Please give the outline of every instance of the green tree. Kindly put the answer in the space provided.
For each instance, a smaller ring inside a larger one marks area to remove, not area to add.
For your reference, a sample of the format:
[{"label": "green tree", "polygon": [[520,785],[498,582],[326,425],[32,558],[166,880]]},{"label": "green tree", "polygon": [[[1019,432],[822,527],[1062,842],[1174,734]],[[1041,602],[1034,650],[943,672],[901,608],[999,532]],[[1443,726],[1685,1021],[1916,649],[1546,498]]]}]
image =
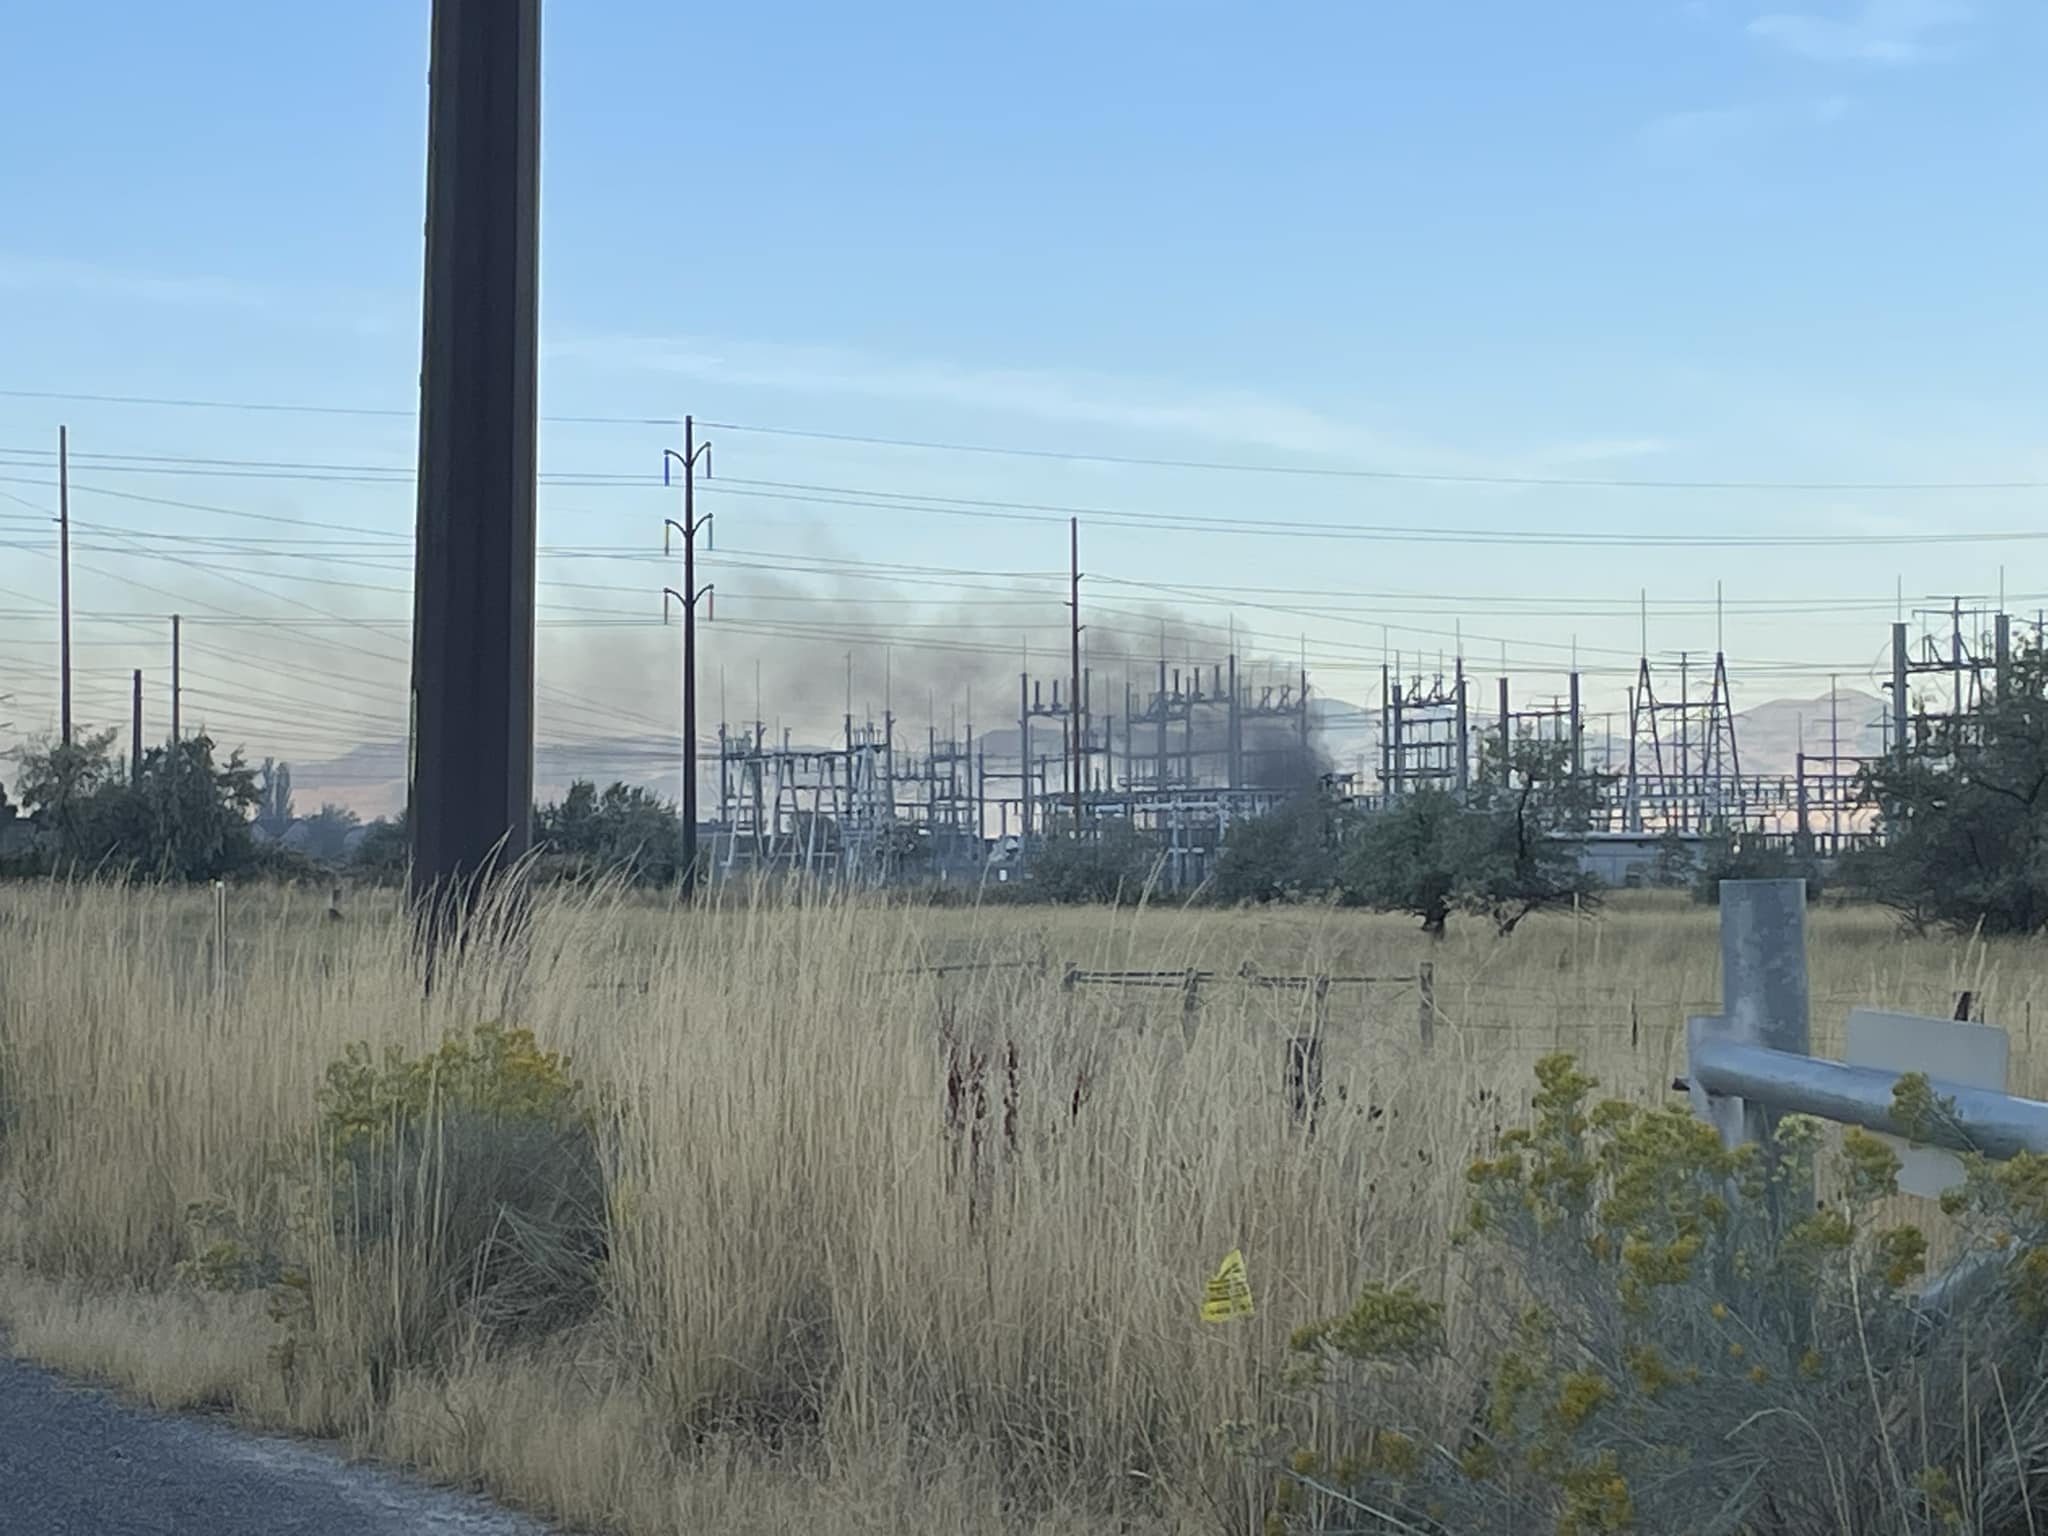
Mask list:
[{"label": "green tree", "polygon": [[1869,894],[1916,923],[1998,934],[2029,934],[2048,927],[2048,653],[2025,644],[2012,659],[1995,695],[1967,717],[1940,720],[1925,731],[1911,753],[1877,764],[1867,775],[1878,809],[1882,846],[1852,861],[1849,873]]},{"label": "green tree", "polygon": [[292,798],[290,765],[266,757],[255,775],[260,797],[254,821],[272,839],[282,839],[295,820]]},{"label": "green tree", "polygon": [[615,782],[600,793],[590,780],[574,781],[561,801],[538,808],[535,818],[536,843],[543,852],[561,857],[573,874],[619,873],[639,884],[673,884],[681,874],[681,823],[673,805],[641,787]]},{"label": "green tree", "polygon": [[1510,743],[1505,758],[1496,744],[1483,760],[1489,769],[1468,803],[1485,824],[1469,841],[1468,852],[1473,859],[1461,891],[1466,908],[1487,915],[1502,935],[1510,934],[1525,917],[1544,909],[1576,905],[1582,909],[1599,901],[1600,884],[1580,866],[1579,851],[1570,839],[1586,830],[1607,778],[1576,767],[1570,743],[1526,738]]},{"label": "green tree", "polygon": [[1148,890],[1162,854],[1157,841],[1123,819],[1093,823],[1088,838],[1074,838],[1069,824],[1055,824],[1027,867],[1031,890],[1042,899],[1063,903],[1134,904]]},{"label": "green tree", "polygon": [[389,883],[403,877],[410,861],[410,840],[409,813],[403,812],[395,819],[379,818],[368,825],[356,847],[351,865],[358,871],[378,883]]},{"label": "green tree", "polygon": [[1806,881],[1806,897],[1809,902],[1818,901],[1826,885],[1817,861],[1803,857],[1785,844],[1768,842],[1758,836],[1721,834],[1706,843],[1691,888],[1696,901],[1717,907],[1722,880],[1779,879],[1801,878]]},{"label": "green tree", "polygon": [[1440,938],[1453,911],[1485,915],[1505,937],[1533,912],[1561,906],[1596,904],[1600,886],[1581,866],[1572,835],[1585,827],[1603,785],[1600,776],[1573,770],[1568,744],[1527,739],[1513,743],[1504,758],[1496,746],[1482,758],[1480,778],[1464,801],[1444,790],[1426,789],[1404,796],[1360,819],[1340,863],[1340,884],[1347,901],[1381,910],[1408,912],[1420,918],[1425,932]]},{"label": "green tree", "polygon": [[1427,787],[1402,796],[1361,818],[1340,861],[1340,886],[1347,901],[1377,910],[1407,912],[1421,918],[1424,932],[1440,938],[1480,855],[1474,844],[1477,822],[1451,793]]},{"label": "green tree", "polygon": [[145,753],[140,776],[132,785],[124,779],[123,763],[110,752],[113,731],[37,748],[24,756],[19,785],[25,805],[56,832],[56,868],[123,868],[139,876],[188,880],[216,879],[246,871],[254,864],[255,845],[248,817],[261,800],[254,773],[237,749],[225,763],[215,763],[213,740],[202,734]]},{"label": "green tree", "polygon": [[1670,825],[1660,834],[1650,878],[1653,885],[1665,889],[1684,889],[1694,887],[1699,879],[1701,866],[1695,846],[1675,825]]},{"label": "green tree", "polygon": [[211,880],[243,872],[254,864],[256,847],[249,816],[262,800],[254,772],[237,749],[222,763],[215,763],[213,739],[203,734],[182,739],[170,747],[153,749],[144,755],[141,777],[130,790],[118,786],[102,794],[108,803],[104,829],[107,841],[96,862],[123,863],[141,874],[188,880]]},{"label": "green tree", "polygon": [[1227,904],[1319,899],[1338,886],[1339,809],[1321,794],[1305,794],[1264,815],[1233,824],[1226,833],[1213,878],[1212,899]]},{"label": "green tree", "polygon": [[75,858],[81,845],[98,841],[89,828],[103,791],[119,785],[121,769],[110,750],[116,734],[112,729],[75,735],[70,743],[46,739],[23,750],[17,785],[23,808],[55,836],[60,858]]},{"label": "green tree", "polygon": [[361,824],[355,812],[335,804],[327,803],[322,805],[317,814],[304,820],[305,851],[313,860],[332,865],[346,862],[347,836]]}]

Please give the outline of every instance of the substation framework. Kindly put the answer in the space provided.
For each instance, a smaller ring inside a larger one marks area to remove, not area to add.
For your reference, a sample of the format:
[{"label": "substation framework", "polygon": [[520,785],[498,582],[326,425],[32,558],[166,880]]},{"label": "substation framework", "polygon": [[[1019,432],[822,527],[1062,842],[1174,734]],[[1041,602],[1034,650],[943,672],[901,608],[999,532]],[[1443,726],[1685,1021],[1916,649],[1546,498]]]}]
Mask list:
[{"label": "substation framework", "polygon": [[[1728,836],[1780,843],[1823,858],[1838,855],[1874,837],[1868,770],[1881,759],[1842,750],[1842,719],[1830,719],[1826,750],[1799,749],[1792,774],[1745,772],[1726,654],[1639,659],[1623,713],[1591,732],[1578,670],[1563,675],[1563,690],[1520,697],[1511,678],[1476,679],[1462,658],[1424,670],[1384,667],[1374,777],[1320,768],[1307,669],[1278,682],[1251,683],[1240,657],[1176,666],[1162,659],[1144,687],[1126,679],[1119,706],[1098,710],[1091,671],[1074,681],[1020,674],[1013,742],[928,725],[922,741],[899,740],[899,721],[845,722],[843,740],[827,747],[771,740],[761,724],[719,727],[718,815],[704,830],[713,875],[785,874],[871,885],[912,878],[970,883],[1009,878],[1080,814],[1085,834],[1122,822],[1158,840],[1164,885],[1184,889],[1207,878],[1230,827],[1311,791],[1364,807],[1430,789],[1463,796],[1513,762],[1517,742],[1561,745],[1570,771],[1600,777],[1584,838],[1619,845]],[[2012,617],[1955,601],[1893,624],[1882,736],[1884,755],[1926,750],[1945,720],[1969,720],[1996,692],[2012,658]],[[1847,721],[1853,733],[1877,722]]]}]

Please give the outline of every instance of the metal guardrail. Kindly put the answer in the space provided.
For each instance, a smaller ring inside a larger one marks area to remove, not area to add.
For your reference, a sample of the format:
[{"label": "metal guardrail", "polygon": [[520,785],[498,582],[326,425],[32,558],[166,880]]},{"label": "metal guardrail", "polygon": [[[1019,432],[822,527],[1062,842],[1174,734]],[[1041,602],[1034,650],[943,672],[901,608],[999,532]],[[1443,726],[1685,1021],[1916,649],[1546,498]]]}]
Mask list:
[{"label": "metal guardrail", "polygon": [[[1816,1058],[1809,1053],[1809,1035],[1804,880],[1723,881],[1720,891],[1723,985],[1722,1015],[1688,1019],[1688,1077],[1683,1082],[1701,1115],[1716,1124],[1730,1143],[1765,1139],[1779,1116],[1806,1114],[1936,1145],[2005,1159],[2023,1151],[2048,1152],[2048,1103],[1926,1076],[1944,1111],[1933,1124],[1908,1128],[1899,1124],[1892,1107],[1902,1073]],[[1926,1020],[1929,1034],[1947,1027],[1946,1021]]]},{"label": "metal guardrail", "polygon": [[[1774,1112],[1810,1115],[1902,1137],[1910,1135],[1891,1112],[1898,1074],[1725,1039],[1708,1038],[1692,1043],[1690,1086],[1713,1097],[1732,1097],[1768,1105]],[[1912,1137],[1932,1144],[2004,1159],[2022,1151],[2048,1152],[2048,1103],[1929,1079],[1948,1112],[1927,1126],[1916,1128]]]}]

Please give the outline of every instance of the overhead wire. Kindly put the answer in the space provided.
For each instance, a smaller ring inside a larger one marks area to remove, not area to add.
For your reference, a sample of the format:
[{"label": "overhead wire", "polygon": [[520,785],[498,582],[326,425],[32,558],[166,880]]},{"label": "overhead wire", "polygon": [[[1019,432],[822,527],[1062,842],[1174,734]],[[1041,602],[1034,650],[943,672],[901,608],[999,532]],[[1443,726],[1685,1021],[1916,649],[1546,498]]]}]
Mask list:
[{"label": "overhead wire", "polygon": [[[914,451],[1088,463],[1214,473],[1462,485],[1719,492],[2009,492],[2048,488],[2048,481],[2035,478],[1979,479],[1818,479],[1631,477],[1437,470],[1107,453],[1076,448],[921,439],[763,423],[706,420],[697,424],[705,430]],[[3,388],[0,398],[109,405],[404,420],[417,418],[413,408]],[[635,414],[542,414],[538,419],[549,424],[676,427],[677,417]]]}]

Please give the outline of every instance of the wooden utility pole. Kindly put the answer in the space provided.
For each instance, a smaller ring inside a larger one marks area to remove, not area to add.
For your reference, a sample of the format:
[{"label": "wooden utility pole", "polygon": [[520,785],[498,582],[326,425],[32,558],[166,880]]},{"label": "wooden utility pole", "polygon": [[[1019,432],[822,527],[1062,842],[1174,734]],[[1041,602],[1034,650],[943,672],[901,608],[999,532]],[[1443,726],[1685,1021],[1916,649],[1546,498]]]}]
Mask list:
[{"label": "wooden utility pole", "polygon": [[171,674],[170,703],[171,721],[170,742],[174,763],[181,734],[181,617],[174,613],[171,618]]},{"label": "wooden utility pole", "polygon": [[440,940],[444,900],[474,906],[488,876],[520,859],[530,847],[533,764],[538,223],[541,8],[539,0],[433,0],[431,28],[410,764],[411,894],[429,940]]},{"label": "wooden utility pole", "polygon": [[68,483],[68,429],[60,424],[59,435],[60,616],[60,648],[61,742],[66,749],[72,745],[74,729]]},{"label": "wooden utility pole", "polygon": [[682,537],[684,569],[682,590],[664,589],[664,619],[670,595],[679,599],[683,610],[682,755],[681,814],[682,825],[682,888],[686,897],[694,893],[698,878],[698,809],[696,663],[696,603],[701,596],[707,598],[707,619],[716,608],[711,585],[700,590],[695,583],[694,563],[696,534],[713,523],[710,514],[700,519],[694,512],[694,483],[700,457],[707,477],[711,471],[711,443],[695,441],[693,416],[685,416],[685,445],[681,454],[666,449],[663,463],[664,485],[670,483],[670,462],[679,461],[682,467],[684,513],[682,521],[665,520],[664,553],[669,553],[668,530],[672,529]]},{"label": "wooden utility pole", "polygon": [[131,785],[139,785],[141,779],[144,749],[142,732],[143,728],[143,674],[139,668],[133,671],[132,686],[131,755]]},{"label": "wooden utility pole", "polygon": [[1086,731],[1081,670],[1081,632],[1079,597],[1081,573],[1078,561],[1078,517],[1070,519],[1070,610],[1071,656],[1070,695],[1068,714],[1070,726],[1069,737],[1072,756],[1072,806],[1075,823],[1074,834],[1077,839],[1083,836],[1083,808]]}]

